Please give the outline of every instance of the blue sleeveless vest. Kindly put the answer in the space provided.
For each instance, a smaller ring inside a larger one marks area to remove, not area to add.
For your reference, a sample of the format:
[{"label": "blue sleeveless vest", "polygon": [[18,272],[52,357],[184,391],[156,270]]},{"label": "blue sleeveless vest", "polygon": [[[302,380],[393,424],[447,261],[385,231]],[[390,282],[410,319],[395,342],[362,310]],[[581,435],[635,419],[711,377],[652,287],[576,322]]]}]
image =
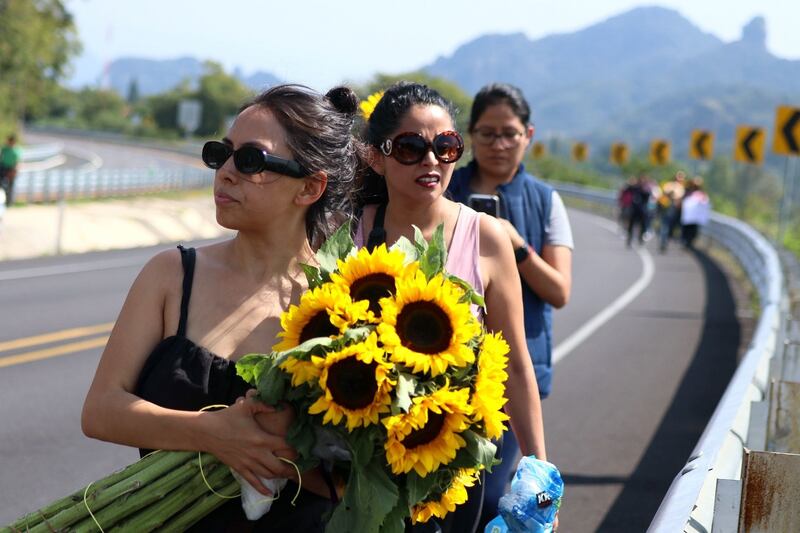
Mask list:
[{"label": "blue sleeveless vest", "polygon": [[[502,214],[517,230],[540,256],[544,243],[546,225],[550,216],[553,188],[525,172],[524,165],[520,165],[519,169],[511,182],[498,186]],[[525,282],[521,279],[524,310],[524,319],[528,350],[532,358],[541,397],[546,397],[550,394],[552,381],[552,307],[536,295]],[[477,170],[477,163],[473,160],[466,166],[455,171],[447,190],[448,196],[454,200],[466,204],[471,193],[470,183]]]}]

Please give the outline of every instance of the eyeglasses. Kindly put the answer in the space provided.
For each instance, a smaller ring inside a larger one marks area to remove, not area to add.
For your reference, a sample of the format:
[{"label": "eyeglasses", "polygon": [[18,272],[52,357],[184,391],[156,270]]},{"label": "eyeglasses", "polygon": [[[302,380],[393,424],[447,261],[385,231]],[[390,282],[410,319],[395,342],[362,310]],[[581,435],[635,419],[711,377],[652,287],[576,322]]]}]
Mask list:
[{"label": "eyeglasses", "polygon": [[233,154],[235,168],[241,173],[249,176],[263,172],[269,171],[296,178],[307,177],[310,173],[296,161],[270,155],[266,150],[250,145],[246,145],[234,150],[230,145],[217,141],[209,141],[204,144],[202,151],[202,161],[210,168],[219,170]]},{"label": "eyeglasses", "polygon": [[514,129],[504,130],[497,134],[493,129],[484,128],[474,129],[472,133],[473,140],[478,144],[486,146],[490,146],[498,139],[502,140],[501,145],[505,147],[514,147],[518,145],[525,133]]},{"label": "eyeglasses", "polygon": [[419,163],[427,154],[431,150],[438,161],[445,164],[454,163],[463,155],[464,145],[462,137],[456,131],[445,131],[436,135],[431,142],[424,138],[421,134],[413,132],[406,132],[398,134],[394,139],[386,139],[380,146],[381,151],[386,157],[391,156],[400,163],[404,165],[411,165]]}]

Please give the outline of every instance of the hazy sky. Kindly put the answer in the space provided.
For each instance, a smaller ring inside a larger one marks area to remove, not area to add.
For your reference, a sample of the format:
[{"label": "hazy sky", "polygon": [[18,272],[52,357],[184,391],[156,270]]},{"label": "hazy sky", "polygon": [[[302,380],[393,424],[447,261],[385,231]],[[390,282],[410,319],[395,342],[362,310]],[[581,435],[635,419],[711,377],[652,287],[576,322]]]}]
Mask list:
[{"label": "hazy sky", "polygon": [[[188,55],[222,62],[228,70],[239,67],[247,74],[259,69],[271,72],[283,80],[304,83],[321,90],[345,80],[364,81],[376,72],[399,73],[426,65],[438,57],[452,54],[458,46],[482,34],[524,32],[530,39],[580,29],[646,3],[635,0],[440,0],[435,2],[360,0],[345,1],[305,0],[259,1],[251,0],[65,0],[75,19],[85,51],[75,62],[73,84],[96,84],[104,64],[118,57],[174,58]],[[800,60],[800,0],[663,0],[655,5],[676,9],[701,29],[729,42],[739,38],[742,26],[757,14],[766,17],[768,50],[781,57]]]}]

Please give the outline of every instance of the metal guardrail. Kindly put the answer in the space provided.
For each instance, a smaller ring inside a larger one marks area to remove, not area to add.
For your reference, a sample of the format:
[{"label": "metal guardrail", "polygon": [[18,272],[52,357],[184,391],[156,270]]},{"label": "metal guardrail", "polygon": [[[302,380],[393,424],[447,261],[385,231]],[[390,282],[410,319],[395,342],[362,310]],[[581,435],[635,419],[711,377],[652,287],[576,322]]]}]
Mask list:
[{"label": "metal guardrail", "polygon": [[94,170],[78,170],[60,169],[31,172],[20,172],[15,183],[15,196],[19,201],[36,202],[46,202],[67,199],[82,199],[132,195],[142,193],[207,187],[213,183],[214,175],[213,171],[207,169],[187,167],[170,168],[118,169],[103,168]]},{"label": "metal guardrail", "polygon": [[[761,314],[748,350],[739,365],[684,468],[675,477],[648,530],[657,533],[673,533],[687,530],[710,531],[714,512],[714,499],[717,479],[739,479],[742,453],[751,423],[750,410],[752,401],[762,401],[767,393],[770,359],[776,354],[782,321],[783,274],[777,252],[767,240],[751,227],[740,220],[714,213],[704,233],[733,254],[739,262],[759,294]],[[616,202],[616,194],[611,191],[557,184],[556,188],[561,194],[612,207]],[[767,419],[751,422],[766,425]]]}]

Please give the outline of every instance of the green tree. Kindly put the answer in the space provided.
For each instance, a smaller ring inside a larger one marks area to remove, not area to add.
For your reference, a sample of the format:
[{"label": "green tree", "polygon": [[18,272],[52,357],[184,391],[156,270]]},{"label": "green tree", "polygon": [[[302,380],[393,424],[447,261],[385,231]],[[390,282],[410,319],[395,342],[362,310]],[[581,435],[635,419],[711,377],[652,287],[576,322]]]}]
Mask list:
[{"label": "green tree", "polygon": [[200,101],[202,105],[202,120],[196,134],[202,136],[210,136],[217,135],[225,129],[226,120],[235,114],[244,102],[252,96],[252,91],[236,78],[224,72],[223,67],[216,62],[205,62],[206,73],[200,78],[198,89],[192,97]]},{"label": "green tree", "polygon": [[6,123],[6,127],[12,126],[30,110],[37,107],[60,78],[64,77],[70,59],[81,50],[72,16],[67,10],[62,0],[0,0],[0,124]]}]

